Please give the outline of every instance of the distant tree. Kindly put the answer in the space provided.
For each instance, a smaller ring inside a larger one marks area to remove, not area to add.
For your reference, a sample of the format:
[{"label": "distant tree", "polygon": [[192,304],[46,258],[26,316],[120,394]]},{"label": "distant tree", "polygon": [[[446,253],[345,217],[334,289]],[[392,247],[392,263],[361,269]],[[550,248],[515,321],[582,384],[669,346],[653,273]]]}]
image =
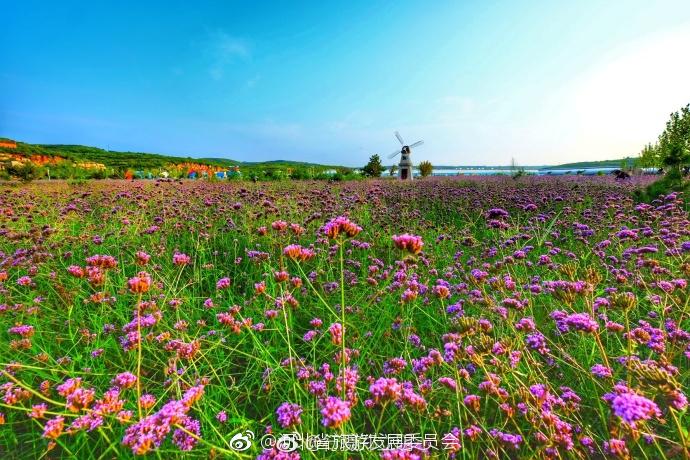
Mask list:
[{"label": "distant tree", "polygon": [[659,154],[662,165],[679,173],[682,167],[686,165],[690,162],[690,103],[677,112],[672,113],[669,120],[667,121],[666,128],[659,138]]},{"label": "distant tree", "polygon": [[651,184],[643,190],[637,190],[635,194],[637,199],[649,202],[664,194],[674,191],[684,192],[686,207],[690,204],[687,197],[690,190],[690,182],[683,177],[690,165],[690,103],[680,110],[671,114],[664,130],[658,139],[657,144],[645,146],[638,159],[638,165],[661,167],[665,173],[663,177]]},{"label": "distant tree", "polygon": [[379,155],[375,154],[370,157],[368,164],[362,168],[362,172],[363,172],[365,176],[372,177],[380,177],[380,176],[384,169],[380,159]]},{"label": "distant tree", "polygon": [[11,165],[7,168],[7,172],[12,176],[19,178],[23,182],[30,182],[40,177],[41,173],[40,169],[36,165],[29,161],[21,164],[22,165]]},{"label": "distant tree", "polygon": [[7,160],[9,161],[3,161],[0,165],[0,179],[3,180],[7,180],[11,179],[11,175],[9,171],[11,168],[11,161]]},{"label": "distant tree", "polygon": [[516,180],[525,175],[525,171],[524,168],[520,167],[517,163],[514,158],[511,158],[511,177]]},{"label": "distant tree", "polygon": [[391,177],[397,174],[398,168],[398,166],[396,165],[391,165],[389,169],[389,174]]},{"label": "distant tree", "polygon": [[432,164],[428,161],[424,161],[419,164],[419,170],[422,177],[426,177],[431,175],[433,170],[433,168]]},{"label": "distant tree", "polygon": [[653,144],[649,143],[643,148],[638,157],[636,161],[636,166],[643,168],[657,168],[661,167],[660,150],[658,144]]},{"label": "distant tree", "polygon": [[107,171],[104,169],[97,169],[89,173],[90,178],[95,179],[105,179],[107,176]]},{"label": "distant tree", "polygon": [[311,178],[309,170],[305,168],[303,168],[298,167],[293,169],[290,175],[290,178],[294,180],[300,180],[307,179]]}]

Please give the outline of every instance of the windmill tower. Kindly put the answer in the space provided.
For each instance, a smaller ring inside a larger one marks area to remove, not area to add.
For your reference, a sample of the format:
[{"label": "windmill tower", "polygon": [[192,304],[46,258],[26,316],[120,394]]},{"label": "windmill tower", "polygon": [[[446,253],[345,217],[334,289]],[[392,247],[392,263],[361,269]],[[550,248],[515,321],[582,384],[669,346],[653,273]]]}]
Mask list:
[{"label": "windmill tower", "polygon": [[412,148],[422,145],[424,142],[421,140],[409,145],[405,145],[404,141],[398,132],[396,130],[395,135],[401,145],[401,150],[393,152],[388,158],[393,158],[400,153],[401,157],[398,167],[399,169],[398,175],[401,180],[413,180],[412,162],[410,158]]}]

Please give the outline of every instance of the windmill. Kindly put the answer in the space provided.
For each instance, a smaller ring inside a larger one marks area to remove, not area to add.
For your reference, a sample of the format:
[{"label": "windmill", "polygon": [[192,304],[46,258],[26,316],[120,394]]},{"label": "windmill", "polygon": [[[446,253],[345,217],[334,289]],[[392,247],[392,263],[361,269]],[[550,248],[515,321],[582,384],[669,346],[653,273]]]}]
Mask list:
[{"label": "windmill", "polygon": [[401,180],[412,180],[413,178],[412,169],[413,165],[410,159],[411,149],[421,145],[425,142],[421,140],[407,146],[397,130],[394,134],[400,143],[402,147],[400,151],[396,151],[387,157],[390,159],[393,158],[400,153],[401,156],[399,164],[399,170],[398,175]]}]

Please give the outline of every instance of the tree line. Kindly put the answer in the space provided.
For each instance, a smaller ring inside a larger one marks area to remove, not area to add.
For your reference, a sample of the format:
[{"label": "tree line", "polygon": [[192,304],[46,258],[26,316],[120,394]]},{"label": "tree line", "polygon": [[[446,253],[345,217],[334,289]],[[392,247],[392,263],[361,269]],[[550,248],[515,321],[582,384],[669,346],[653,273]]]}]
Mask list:
[{"label": "tree line", "polygon": [[690,103],[680,110],[671,114],[664,130],[659,136],[656,142],[647,144],[639,154],[638,163],[639,167],[651,167],[662,168],[671,172],[682,173],[683,168],[687,168],[690,164]]},{"label": "tree line", "polygon": [[656,142],[647,144],[641,151],[637,160],[637,166],[647,168],[658,168],[664,172],[664,176],[658,181],[652,184],[645,190],[638,193],[638,198],[647,201],[652,200],[663,194],[673,191],[686,191],[685,196],[690,189],[690,182],[687,178],[690,167],[690,103],[678,111],[671,113],[664,130],[659,136]]},{"label": "tree line", "polygon": [[[378,154],[375,154],[370,157],[369,161],[362,169],[362,174],[367,177],[371,177],[376,178],[381,177],[385,169]],[[431,175],[433,170],[432,164],[428,161],[423,161],[419,163],[418,168],[421,176],[426,177]],[[393,165],[388,168],[389,177],[395,176],[398,170],[398,165]]]}]

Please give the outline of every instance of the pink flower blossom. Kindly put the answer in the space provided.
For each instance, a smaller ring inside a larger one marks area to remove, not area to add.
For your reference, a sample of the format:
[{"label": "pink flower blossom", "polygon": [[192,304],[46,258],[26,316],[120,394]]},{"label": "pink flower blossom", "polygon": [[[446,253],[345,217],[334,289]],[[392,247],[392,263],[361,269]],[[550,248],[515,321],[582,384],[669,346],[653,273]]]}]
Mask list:
[{"label": "pink flower blossom", "polygon": [[405,233],[407,234],[395,235],[392,238],[395,244],[399,249],[404,250],[410,253],[415,255],[420,253],[424,244],[421,237]]},{"label": "pink flower blossom", "polygon": [[220,290],[229,288],[231,284],[231,282],[230,278],[225,277],[218,280],[216,284],[216,289]]},{"label": "pink flower blossom", "polygon": [[337,428],[349,420],[351,416],[350,405],[349,401],[344,401],[336,397],[330,396],[321,402],[322,410],[321,408],[322,424],[326,427]]},{"label": "pink flower blossom", "polygon": [[191,260],[191,257],[183,253],[175,252],[173,256],[173,264],[179,266],[184,266],[189,264]]}]

